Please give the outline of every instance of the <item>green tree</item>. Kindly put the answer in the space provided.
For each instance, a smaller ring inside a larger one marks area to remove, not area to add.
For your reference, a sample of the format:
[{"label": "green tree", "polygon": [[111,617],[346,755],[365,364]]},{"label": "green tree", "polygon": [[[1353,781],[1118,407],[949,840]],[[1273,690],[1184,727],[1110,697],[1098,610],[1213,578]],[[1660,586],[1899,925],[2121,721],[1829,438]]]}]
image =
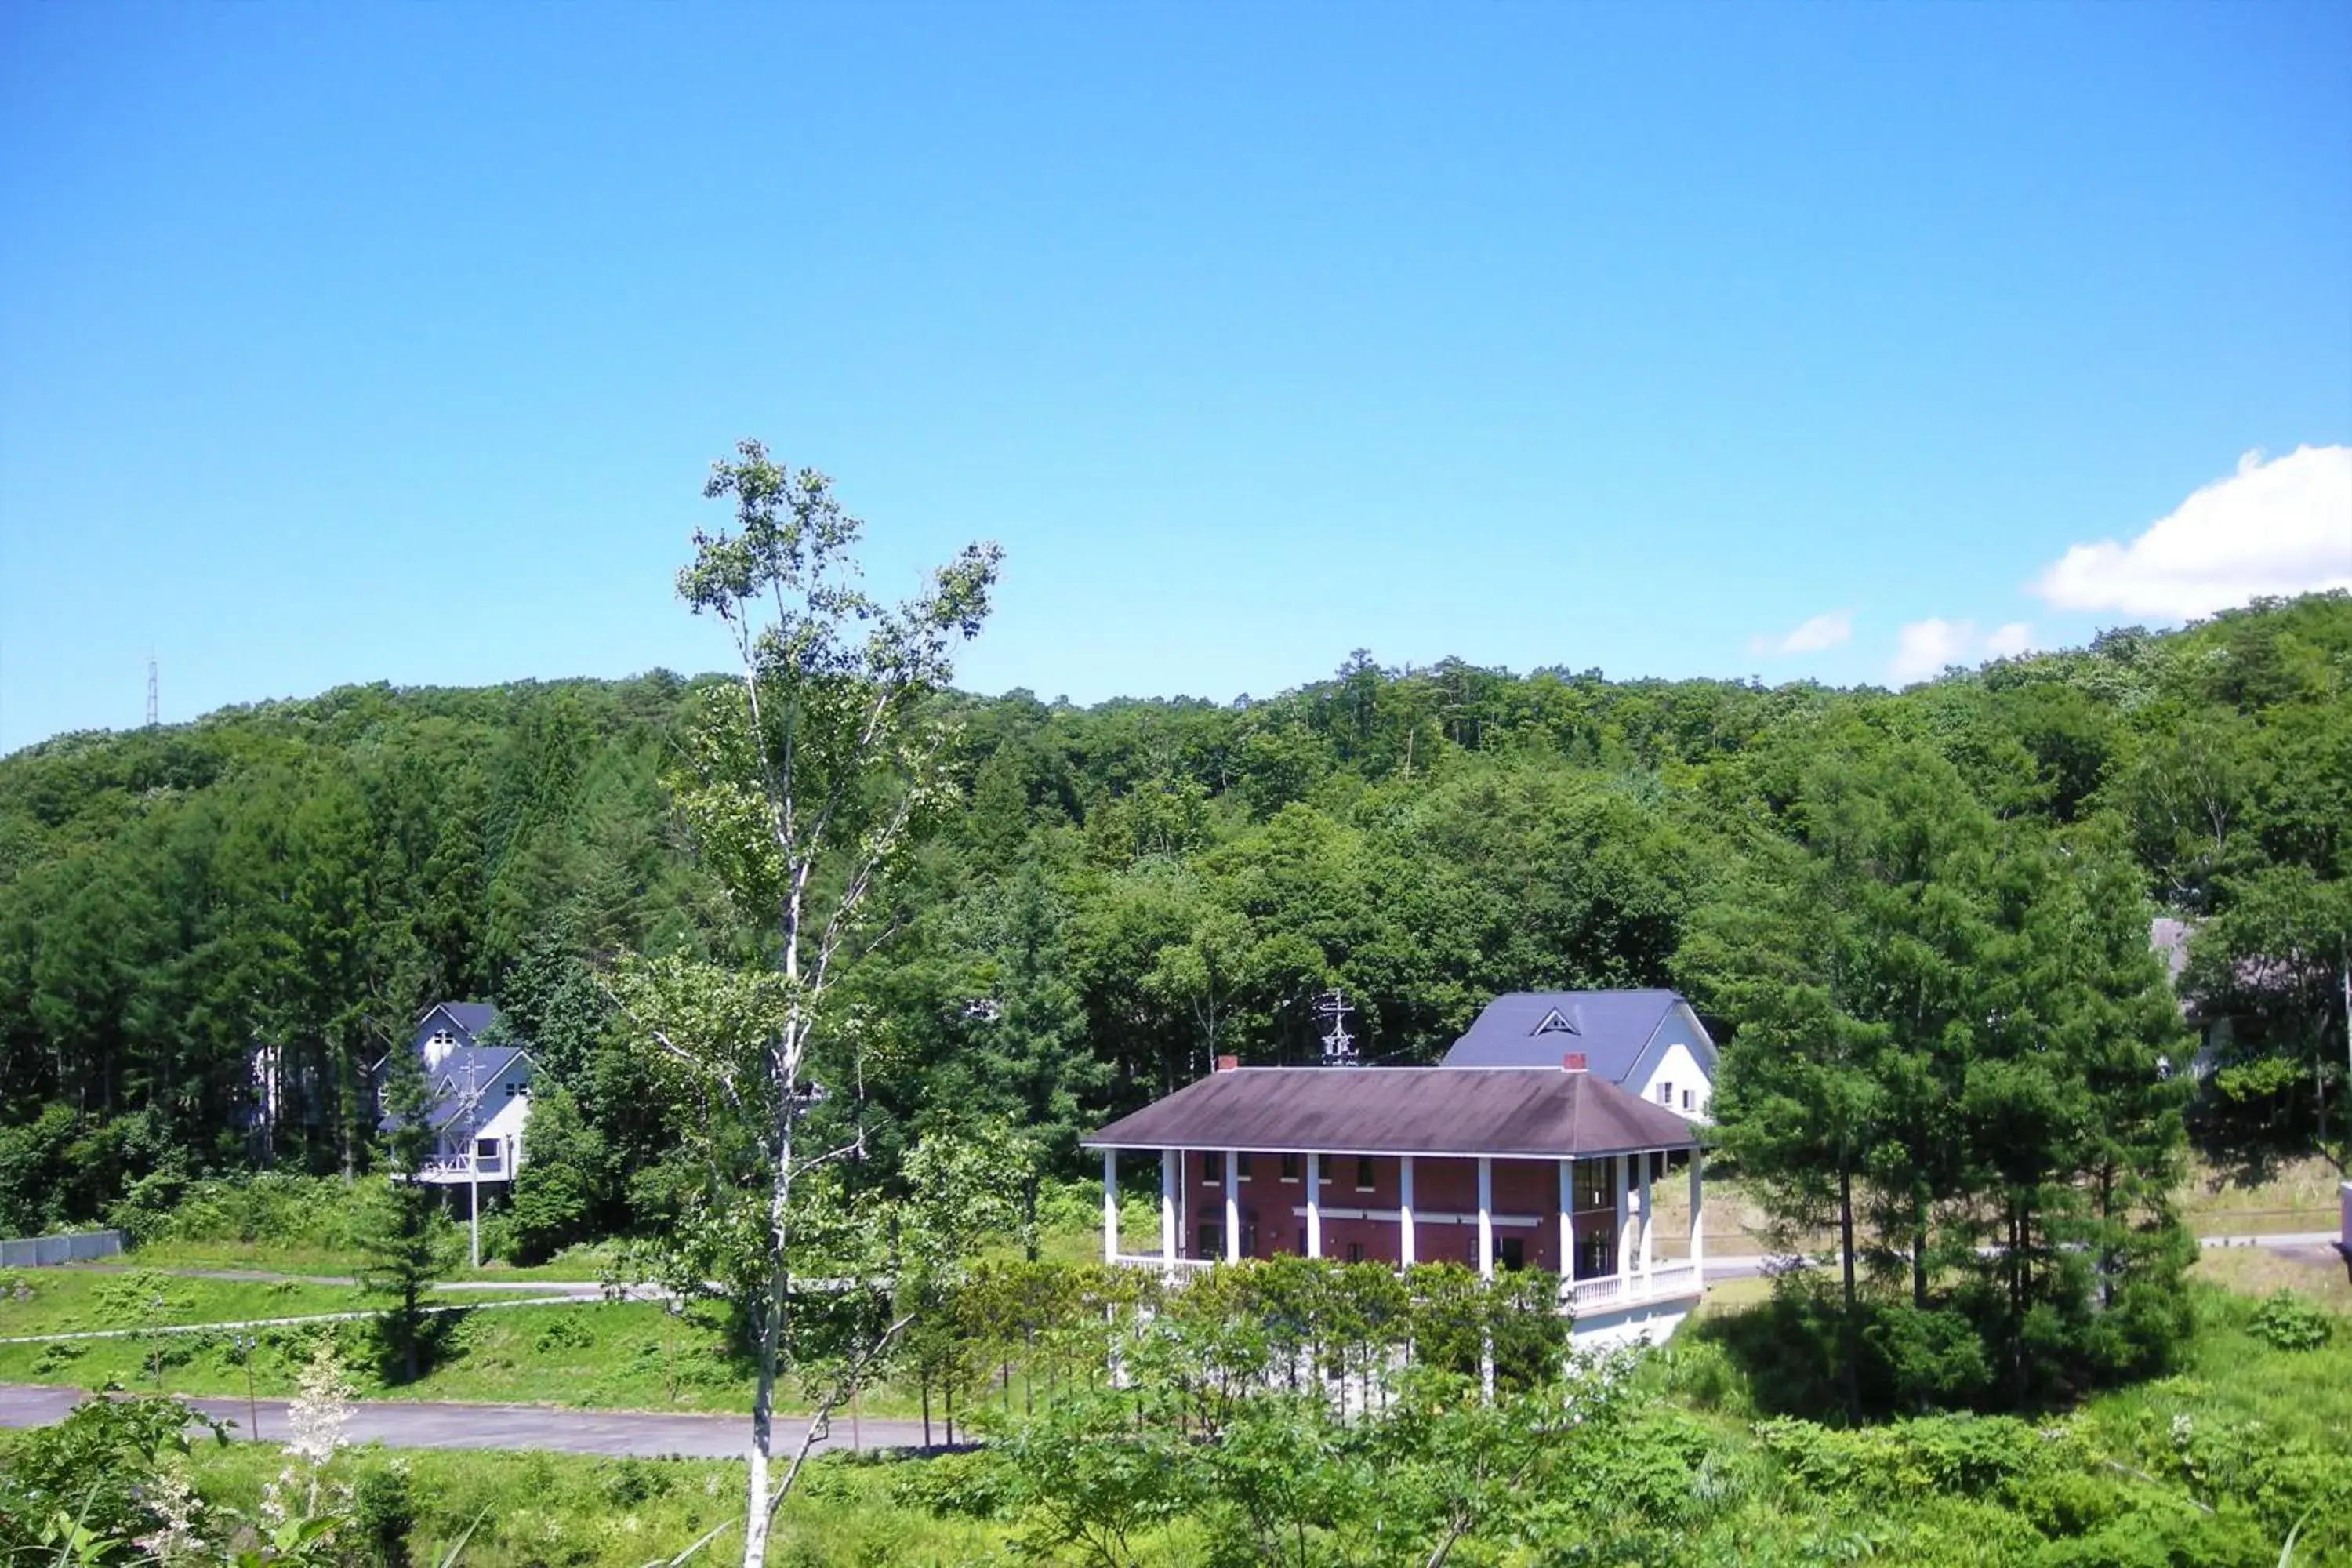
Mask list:
[{"label": "green tree", "polygon": [[[779,467],[756,441],[714,468],[705,496],[732,502],[734,528],[695,535],[695,560],[677,575],[680,596],[727,628],[740,662],[739,679],[706,694],[689,739],[692,771],[677,781],[676,799],[698,850],[747,925],[761,932],[761,963],[748,968],[674,956],[625,967],[617,994],[690,1109],[685,1122],[713,1178],[680,1239],[708,1260],[746,1326],[755,1370],[745,1550],[747,1568],[764,1563],[772,1507],[789,1490],[799,1464],[771,1477],[776,1380],[814,1353],[835,1367],[827,1399],[845,1399],[875,1368],[909,1320],[887,1310],[866,1315],[862,1284],[804,1308],[793,1282],[814,1266],[862,1281],[891,1215],[857,1169],[866,1149],[864,1029],[831,1005],[838,978],[860,956],[867,917],[948,797],[943,759],[947,732],[926,708],[949,685],[954,646],[978,634],[987,616],[1000,553],[992,546],[971,545],[915,599],[887,608],[856,588],[854,552],[863,525],[839,505],[824,475]],[[897,1214],[902,1259],[925,1233],[917,1221],[979,1208],[965,1201]],[[811,1331],[831,1329],[825,1352],[812,1351]],[[833,1405],[824,1403],[810,1430],[821,1431]]]},{"label": "green tree", "polygon": [[384,1141],[389,1179],[362,1198],[352,1240],[365,1260],[357,1272],[362,1290],[384,1302],[379,1321],[386,1340],[398,1359],[402,1381],[414,1382],[422,1373],[422,1351],[429,1318],[425,1302],[433,1284],[457,1266],[457,1237],[420,1173],[432,1157],[435,1134],[428,1119],[432,1100],[422,1061],[412,1049],[395,1048],[385,1058],[383,1103],[390,1128]]}]

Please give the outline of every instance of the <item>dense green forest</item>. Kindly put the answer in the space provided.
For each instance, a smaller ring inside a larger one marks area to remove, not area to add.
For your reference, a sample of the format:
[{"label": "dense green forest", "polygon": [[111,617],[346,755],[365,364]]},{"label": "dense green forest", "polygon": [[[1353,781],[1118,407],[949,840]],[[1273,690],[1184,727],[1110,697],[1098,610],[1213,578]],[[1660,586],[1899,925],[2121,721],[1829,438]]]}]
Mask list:
[{"label": "dense green forest", "polygon": [[[1901,692],[1719,681],[1609,681],[1597,671],[1385,668],[1360,651],[1332,677],[1268,700],[1045,703],[1027,693],[951,697],[961,797],[893,897],[878,946],[846,982],[891,1070],[869,1088],[901,1134],[940,1109],[1000,1113],[1036,1129],[1065,1170],[1084,1126],[1192,1078],[1220,1051],[1266,1063],[1314,1059],[1310,999],[1333,985],[1349,994],[1370,1060],[1428,1060],[1498,991],[1526,987],[1682,984],[1736,1055],[1754,967],[1725,961],[1776,903],[1794,903],[1853,799],[1886,803],[1874,854],[1919,856],[1913,885],[1940,884],[1976,856],[1990,910],[2026,865],[2115,868],[2096,913],[2139,931],[2159,911],[2198,922],[2187,985],[2205,1016],[2232,1021],[2223,1056],[2190,1110],[2210,1152],[2244,1159],[2336,1142],[2352,1117],[2346,1071],[2346,935],[2352,901],[2352,601],[2340,594],[2261,605],[2176,632],[2110,631],[2086,648],[2013,658]],[[666,811],[665,785],[702,682],[654,675],[457,690],[353,688],[141,731],[62,735],[0,761],[0,1230],[97,1220],[127,1195],[261,1162],[327,1173],[377,1159],[356,1083],[430,999],[491,996],[554,1076],[531,1132],[561,1189],[517,1194],[544,1245],[660,1215],[682,1181],[637,1058],[612,1031],[594,977],[618,952],[753,947]],[[246,1126],[254,1046],[275,1045],[295,1107],[266,1146]]]}]

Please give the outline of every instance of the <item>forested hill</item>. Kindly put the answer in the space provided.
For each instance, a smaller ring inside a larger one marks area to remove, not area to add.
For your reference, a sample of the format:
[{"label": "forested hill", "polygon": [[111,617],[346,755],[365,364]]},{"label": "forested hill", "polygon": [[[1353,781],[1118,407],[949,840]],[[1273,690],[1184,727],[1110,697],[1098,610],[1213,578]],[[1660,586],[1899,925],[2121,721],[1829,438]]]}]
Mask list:
[{"label": "forested hill", "polygon": [[[1192,1077],[1215,1051],[1280,1061],[1310,1055],[1309,997],[1336,984],[1357,1005],[1368,1057],[1412,1060],[1438,1051],[1493,993],[1518,987],[1674,984],[1687,923],[1772,838],[1801,837],[1823,765],[1895,772],[2005,826],[2129,858],[2154,904],[2202,921],[2210,945],[2318,952],[2343,922],[2352,797],[2352,605],[2341,593],[2232,613],[2179,633],[2110,632],[2086,649],[2013,659],[1905,692],[1486,671],[1453,661],[1400,674],[1357,655],[1335,677],[1265,701],[1118,701],[1089,709],[960,696],[961,804],[933,838],[856,992],[900,1065],[887,1096],[909,1118],[929,1103],[1013,1111],[1068,1144],[1079,1124]],[[475,690],[352,689],[143,731],[60,736],[0,763],[0,1227],[89,1216],[148,1170],[236,1163],[250,1043],[278,1042],[316,1099],[299,1157],[321,1169],[367,1159],[348,1086],[429,998],[494,995],[613,1139],[657,1155],[658,1133],[625,1128],[625,1072],[600,1035],[583,968],[619,950],[741,942],[665,814],[663,787],[694,684],[661,672],[632,680],[529,683]],[[2241,1034],[2281,1065],[2248,1103],[2284,1137],[2340,1039],[2302,995],[2234,998],[2233,1008],[2276,1015]]]}]

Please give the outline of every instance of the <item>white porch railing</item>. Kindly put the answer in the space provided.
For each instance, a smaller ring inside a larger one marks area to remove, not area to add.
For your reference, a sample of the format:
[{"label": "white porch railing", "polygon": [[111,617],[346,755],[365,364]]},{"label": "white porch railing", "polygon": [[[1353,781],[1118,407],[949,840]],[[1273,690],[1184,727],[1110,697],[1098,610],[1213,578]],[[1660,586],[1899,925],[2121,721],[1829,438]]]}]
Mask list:
[{"label": "white porch railing", "polygon": [[1205,1270],[1214,1267],[1217,1260],[1184,1258],[1166,1258],[1156,1253],[1147,1254],[1118,1254],[1110,1260],[1115,1266],[1157,1269],[1166,1269],[1181,1273]]},{"label": "white porch railing", "polygon": [[[1685,1260],[1654,1266],[1647,1274],[1638,1271],[1622,1277],[1612,1274],[1561,1285],[1560,1305],[1578,1313],[1590,1313],[1663,1300],[1695,1298],[1703,1293],[1699,1268]],[[1185,1276],[1215,1268],[1221,1259],[1178,1258],[1169,1261],[1156,1253],[1121,1254],[1110,1259],[1114,1266],[1170,1271]]]},{"label": "white porch railing", "polygon": [[1562,1284],[1562,1303],[1580,1313],[1699,1295],[1702,1289],[1698,1268],[1686,1261],[1656,1266],[1646,1273],[1637,1271],[1629,1275],[1610,1275]]},{"label": "white porch railing", "polygon": [[475,1158],[460,1155],[435,1157],[419,1168],[419,1178],[429,1180],[463,1180],[477,1176],[486,1179],[503,1179],[507,1173],[506,1162],[500,1153]]}]

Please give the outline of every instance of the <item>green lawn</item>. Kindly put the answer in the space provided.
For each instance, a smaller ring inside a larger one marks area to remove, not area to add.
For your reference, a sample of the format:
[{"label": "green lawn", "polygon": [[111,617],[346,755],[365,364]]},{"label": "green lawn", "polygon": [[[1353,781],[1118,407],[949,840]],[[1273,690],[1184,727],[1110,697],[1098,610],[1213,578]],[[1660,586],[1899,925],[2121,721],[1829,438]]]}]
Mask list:
[{"label": "green lawn", "polygon": [[[172,1240],[142,1245],[123,1261],[129,1265],[153,1268],[257,1271],[301,1276],[350,1277],[361,1259],[352,1251],[300,1243]],[[607,1254],[602,1247],[573,1248],[546,1263],[525,1267],[493,1259],[478,1270],[461,1267],[450,1278],[492,1282],[538,1280],[584,1281],[599,1279]]]},{"label": "green lawn", "polygon": [[239,1321],[362,1310],[366,1304],[360,1292],[348,1286],[290,1281],[256,1282],[189,1279],[146,1269],[58,1268],[8,1271],[0,1277],[0,1338],[21,1335]]}]

